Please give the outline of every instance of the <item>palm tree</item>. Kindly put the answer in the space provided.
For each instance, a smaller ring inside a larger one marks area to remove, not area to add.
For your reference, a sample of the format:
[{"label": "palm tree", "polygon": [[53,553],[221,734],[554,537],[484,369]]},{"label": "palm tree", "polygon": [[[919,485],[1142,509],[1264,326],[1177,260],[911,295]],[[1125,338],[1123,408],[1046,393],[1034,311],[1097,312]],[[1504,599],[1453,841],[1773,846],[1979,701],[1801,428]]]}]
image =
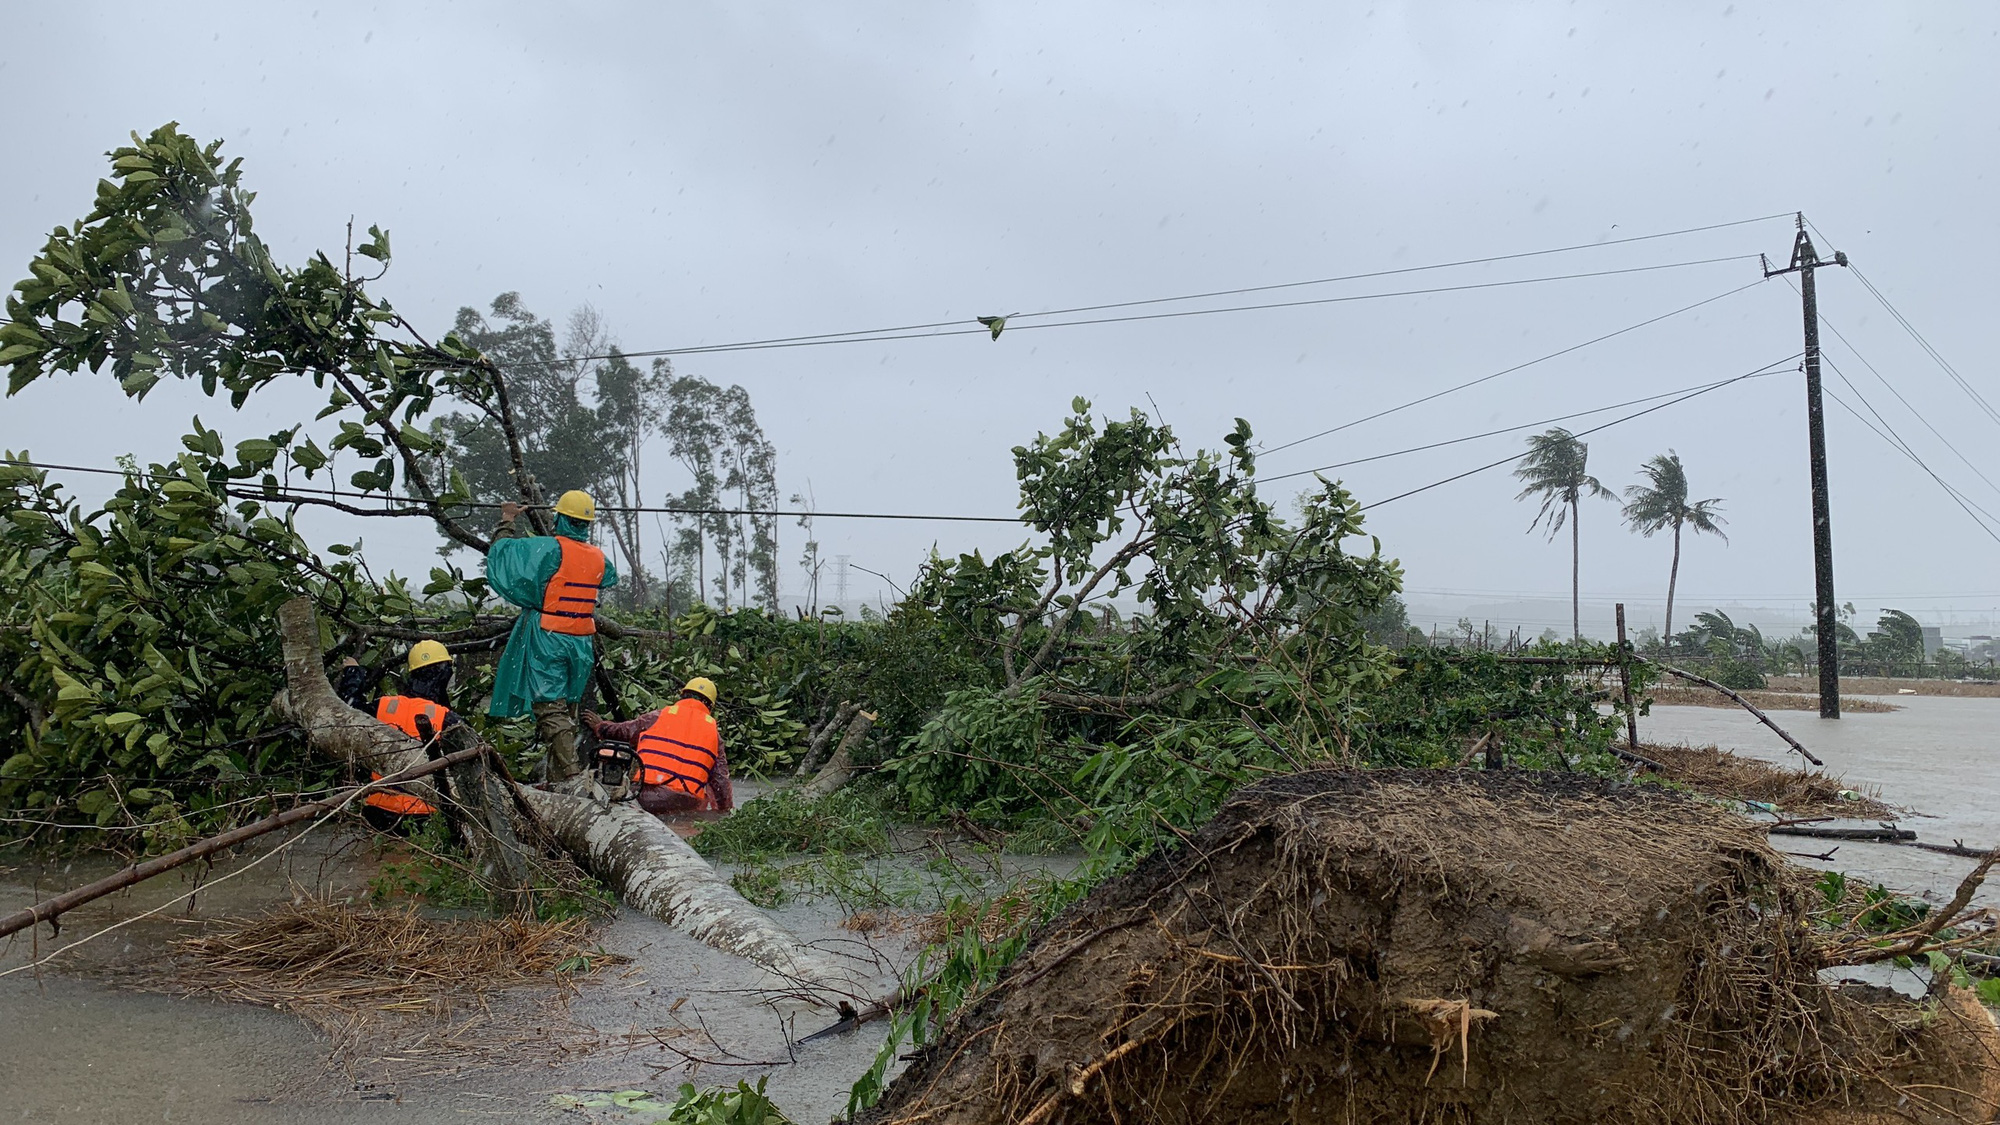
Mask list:
[{"label": "palm tree", "polygon": [[1653,456],[1639,471],[1650,483],[1625,488],[1624,518],[1633,529],[1648,537],[1670,526],[1673,531],[1673,552],[1667,595],[1665,627],[1662,634],[1670,652],[1672,640],[1671,624],[1683,528],[1714,534],[1728,541],[1720,527],[1725,521],[1719,513],[1720,497],[1688,502],[1688,486],[1682,464],[1676,453],[1671,450],[1666,454]]},{"label": "palm tree", "polygon": [[1541,496],[1541,508],[1530,530],[1546,521],[1551,542],[1567,521],[1572,533],[1572,588],[1573,638],[1580,641],[1580,543],[1579,538],[1580,500],[1585,496],[1615,499],[1615,495],[1587,472],[1587,446],[1568,430],[1558,427],[1528,438],[1529,449],[1513,474],[1527,483],[1516,499]]}]

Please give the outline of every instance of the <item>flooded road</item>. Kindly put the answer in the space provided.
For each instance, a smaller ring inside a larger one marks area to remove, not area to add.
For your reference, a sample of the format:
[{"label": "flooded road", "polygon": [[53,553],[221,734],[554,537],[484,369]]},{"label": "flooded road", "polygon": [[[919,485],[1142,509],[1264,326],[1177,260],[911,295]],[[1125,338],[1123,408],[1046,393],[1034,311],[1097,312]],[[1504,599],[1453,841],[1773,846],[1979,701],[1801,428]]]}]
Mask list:
[{"label": "flooded road", "polygon": [[[1902,709],[1884,713],[1850,714],[1838,720],[1822,720],[1813,712],[1777,711],[1771,717],[1826,763],[1826,773],[1844,778],[1848,788],[1879,794],[1885,802],[1912,811],[1899,822],[1924,842],[1985,847],[2000,845],[2000,698],[1913,696],[1873,697]],[[1787,766],[1802,764],[1798,755],[1741,708],[1658,706],[1641,723],[1642,741],[1712,745]],[[1940,902],[1947,900],[1976,861],[1902,846],[1843,842],[1830,863],[1800,858],[1807,867],[1841,870]],[[1830,841],[1776,837],[1773,843],[1791,852],[1824,852]],[[1975,902],[2000,906],[2000,888],[1990,881]]]}]

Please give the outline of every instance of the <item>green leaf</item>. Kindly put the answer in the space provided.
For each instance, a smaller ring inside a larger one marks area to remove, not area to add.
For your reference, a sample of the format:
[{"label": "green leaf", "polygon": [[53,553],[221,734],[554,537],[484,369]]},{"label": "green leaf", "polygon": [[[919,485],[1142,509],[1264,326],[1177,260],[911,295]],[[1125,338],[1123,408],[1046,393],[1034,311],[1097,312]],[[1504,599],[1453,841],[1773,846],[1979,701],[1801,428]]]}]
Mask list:
[{"label": "green leaf", "polygon": [[369,232],[371,238],[369,242],[357,248],[357,252],[372,259],[386,263],[391,258],[389,235],[376,225],[370,225]]},{"label": "green leaf", "polygon": [[244,464],[259,467],[270,464],[275,461],[280,447],[276,443],[266,439],[250,439],[237,443],[235,448],[238,461]]},{"label": "green leaf", "polygon": [[128,396],[142,399],[160,380],[160,376],[156,371],[146,370],[137,370],[120,381],[120,386]]}]

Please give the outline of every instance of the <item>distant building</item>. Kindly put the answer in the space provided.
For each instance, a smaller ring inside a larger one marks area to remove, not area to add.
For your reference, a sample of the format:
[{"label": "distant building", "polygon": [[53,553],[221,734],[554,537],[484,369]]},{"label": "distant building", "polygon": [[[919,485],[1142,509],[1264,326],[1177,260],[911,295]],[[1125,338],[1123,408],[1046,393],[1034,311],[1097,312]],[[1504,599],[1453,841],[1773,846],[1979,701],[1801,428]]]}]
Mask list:
[{"label": "distant building", "polygon": [[1937,626],[1922,626],[1923,659],[1929,661],[1933,659],[1942,646],[1941,628]]}]

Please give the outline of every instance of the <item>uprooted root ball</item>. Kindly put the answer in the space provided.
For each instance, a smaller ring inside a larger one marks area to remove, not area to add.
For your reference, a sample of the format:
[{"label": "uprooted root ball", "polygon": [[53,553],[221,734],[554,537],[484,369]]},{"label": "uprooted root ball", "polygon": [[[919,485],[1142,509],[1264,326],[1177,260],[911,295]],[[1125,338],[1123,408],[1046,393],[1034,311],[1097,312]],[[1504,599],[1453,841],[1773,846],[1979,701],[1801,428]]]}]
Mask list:
[{"label": "uprooted root ball", "polygon": [[1739,819],[1669,792],[1576,778],[1457,772],[1371,771],[1298,774],[1244,789],[1181,852],[1157,856],[1057,918],[994,988],[898,1080],[869,1118],[878,1122],[1593,1122],[1863,1121],[1877,1107],[1931,1120],[1987,1121],[1996,1094],[1993,1027],[1975,1004],[1915,1005],[1820,984],[1801,880]]}]

